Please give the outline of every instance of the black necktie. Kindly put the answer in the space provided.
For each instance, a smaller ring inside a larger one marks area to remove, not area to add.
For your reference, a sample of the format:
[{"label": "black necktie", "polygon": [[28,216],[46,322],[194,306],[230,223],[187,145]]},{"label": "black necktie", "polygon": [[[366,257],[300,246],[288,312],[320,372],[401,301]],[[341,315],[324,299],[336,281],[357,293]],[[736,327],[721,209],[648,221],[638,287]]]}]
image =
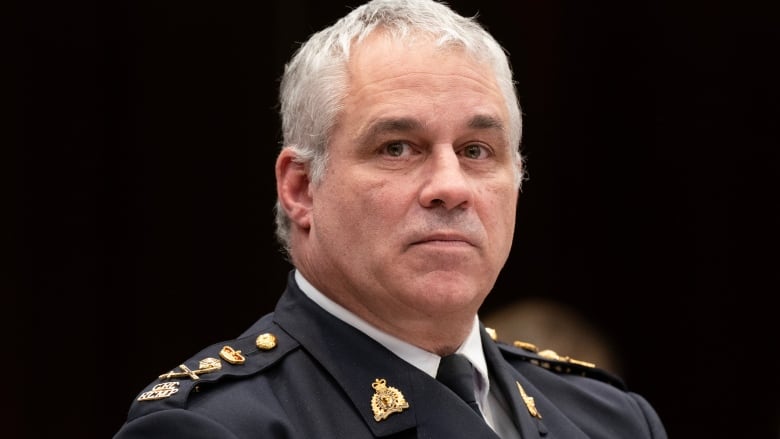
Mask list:
[{"label": "black necktie", "polygon": [[438,369],[436,379],[448,387],[462,399],[482,418],[482,414],[477,404],[474,389],[474,371],[472,366],[468,359],[464,356],[459,354],[452,354],[442,358]]}]

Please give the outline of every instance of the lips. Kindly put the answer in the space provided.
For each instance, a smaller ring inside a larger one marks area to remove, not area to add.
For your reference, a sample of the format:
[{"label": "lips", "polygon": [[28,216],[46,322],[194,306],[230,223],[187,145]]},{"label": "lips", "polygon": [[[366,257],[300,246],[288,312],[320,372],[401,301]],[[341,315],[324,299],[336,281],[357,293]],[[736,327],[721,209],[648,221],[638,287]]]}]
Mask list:
[{"label": "lips", "polygon": [[453,244],[459,244],[457,243],[467,244],[475,247],[474,240],[463,234],[455,232],[438,232],[436,233],[432,233],[426,234],[417,238],[413,239],[410,245],[412,246],[416,245],[432,243]]}]

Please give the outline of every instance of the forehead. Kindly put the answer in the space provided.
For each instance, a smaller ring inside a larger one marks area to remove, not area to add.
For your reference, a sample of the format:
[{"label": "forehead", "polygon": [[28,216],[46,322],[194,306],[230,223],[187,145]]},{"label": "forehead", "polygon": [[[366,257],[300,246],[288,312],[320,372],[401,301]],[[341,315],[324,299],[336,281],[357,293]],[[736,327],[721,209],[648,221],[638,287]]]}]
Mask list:
[{"label": "forehead", "polygon": [[438,46],[430,36],[416,35],[409,39],[400,40],[392,37],[385,32],[378,31],[371,34],[355,46],[348,64],[348,88],[343,110],[348,113],[359,112],[361,117],[384,117],[386,113],[402,113],[406,110],[430,111],[432,116],[461,112],[464,119],[472,120],[475,114],[487,115],[506,123],[508,117],[506,104],[490,65],[478,60],[461,47],[456,45]]},{"label": "forehead", "polygon": [[377,74],[383,73],[387,76],[415,71],[426,72],[445,71],[453,66],[460,66],[465,69],[465,73],[477,74],[489,82],[496,83],[495,75],[488,63],[477,55],[468,51],[460,44],[455,42],[445,43],[438,43],[432,35],[420,33],[413,33],[402,36],[398,36],[382,29],[378,29],[369,34],[362,40],[353,44],[350,57],[347,65],[352,82],[372,73]]}]

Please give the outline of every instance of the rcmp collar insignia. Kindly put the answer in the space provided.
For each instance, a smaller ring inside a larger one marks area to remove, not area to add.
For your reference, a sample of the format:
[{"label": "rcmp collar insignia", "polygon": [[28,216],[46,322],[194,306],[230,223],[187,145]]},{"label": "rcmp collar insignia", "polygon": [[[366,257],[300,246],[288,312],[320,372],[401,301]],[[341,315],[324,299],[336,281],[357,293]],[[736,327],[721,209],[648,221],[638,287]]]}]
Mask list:
[{"label": "rcmp collar insignia", "polygon": [[400,412],[409,407],[409,405],[400,391],[393,387],[388,387],[384,378],[380,379],[378,378],[371,384],[376,393],[372,397],[371,402],[374,418],[377,422],[384,420],[389,416],[394,413]]},{"label": "rcmp collar insignia", "polygon": [[526,394],[526,393],[520,383],[516,381],[517,386],[521,396],[531,416],[536,417],[534,418],[542,419],[541,415],[536,408],[534,398]]}]

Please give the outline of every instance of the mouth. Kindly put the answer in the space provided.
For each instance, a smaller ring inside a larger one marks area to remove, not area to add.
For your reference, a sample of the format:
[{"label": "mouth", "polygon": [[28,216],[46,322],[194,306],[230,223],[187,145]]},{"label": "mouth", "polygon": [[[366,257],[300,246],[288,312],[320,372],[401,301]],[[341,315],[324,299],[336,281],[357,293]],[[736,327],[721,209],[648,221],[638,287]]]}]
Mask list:
[{"label": "mouth", "polygon": [[409,246],[428,245],[436,245],[446,247],[453,247],[464,246],[471,247],[475,246],[471,239],[466,236],[459,233],[436,233],[432,234],[428,234],[419,238],[414,240]]}]

